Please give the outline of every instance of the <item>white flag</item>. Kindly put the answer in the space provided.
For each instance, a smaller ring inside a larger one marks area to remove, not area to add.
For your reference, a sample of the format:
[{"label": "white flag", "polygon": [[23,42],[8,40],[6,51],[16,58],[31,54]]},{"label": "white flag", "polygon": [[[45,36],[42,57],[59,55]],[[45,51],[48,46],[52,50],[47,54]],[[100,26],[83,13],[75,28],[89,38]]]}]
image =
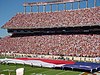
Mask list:
[{"label": "white flag", "polygon": [[17,69],[16,70],[16,75],[24,75],[24,68],[19,68]]}]

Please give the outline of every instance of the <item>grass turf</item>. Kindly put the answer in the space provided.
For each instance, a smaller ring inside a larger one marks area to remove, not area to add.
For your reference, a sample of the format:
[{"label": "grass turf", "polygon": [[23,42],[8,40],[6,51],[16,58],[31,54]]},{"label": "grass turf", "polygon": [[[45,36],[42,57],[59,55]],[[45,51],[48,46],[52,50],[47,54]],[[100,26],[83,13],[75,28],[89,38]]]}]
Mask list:
[{"label": "grass turf", "polygon": [[78,75],[82,72],[75,71],[63,70],[53,69],[45,68],[37,67],[33,66],[33,67],[26,65],[24,66],[25,65],[20,65],[16,64],[18,65],[12,64],[8,64],[10,65],[4,64],[0,64],[0,74],[4,74],[7,75],[10,73],[6,70],[14,70],[10,72],[12,73],[9,75],[16,75],[15,72],[17,68],[21,68],[24,67],[25,71],[24,69],[24,75]]}]

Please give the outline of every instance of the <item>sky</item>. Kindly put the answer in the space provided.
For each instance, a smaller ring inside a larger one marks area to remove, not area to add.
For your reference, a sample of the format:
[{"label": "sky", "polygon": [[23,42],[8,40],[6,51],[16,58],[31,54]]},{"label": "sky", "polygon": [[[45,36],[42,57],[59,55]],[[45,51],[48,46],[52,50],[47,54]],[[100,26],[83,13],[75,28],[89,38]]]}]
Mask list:
[{"label": "sky", "polygon": [[[23,3],[26,2],[32,2],[41,1],[45,1],[43,0],[0,0],[0,33],[0,37],[4,37],[10,35],[8,34],[6,29],[2,29],[1,27],[7,22],[14,16],[17,14],[15,13],[22,12],[23,12]],[[80,3],[81,5],[80,6],[81,8],[85,8],[86,7],[85,3],[87,2],[84,1]],[[89,2],[89,6],[87,7],[93,7],[93,4],[94,0],[89,0],[88,4]],[[75,10],[76,8],[77,10],[78,5],[77,7],[77,3],[74,3],[73,5]],[[68,7],[67,10],[70,10],[70,3],[67,3],[66,6]],[[64,8],[63,9],[62,4],[59,5],[59,10],[63,10]],[[99,6],[100,6],[100,0],[97,0],[96,5]],[[47,8],[46,12],[47,10],[47,12],[51,10],[47,9],[51,6],[48,5]],[[37,8],[35,5],[34,10],[35,8],[34,12],[37,12],[36,8]],[[53,7],[53,11],[55,11],[55,4]],[[29,7],[26,8],[28,9],[27,11],[28,13],[30,9],[29,8]],[[40,12],[42,12],[42,7],[40,7]],[[47,1],[51,1],[49,0],[44,0]]]}]

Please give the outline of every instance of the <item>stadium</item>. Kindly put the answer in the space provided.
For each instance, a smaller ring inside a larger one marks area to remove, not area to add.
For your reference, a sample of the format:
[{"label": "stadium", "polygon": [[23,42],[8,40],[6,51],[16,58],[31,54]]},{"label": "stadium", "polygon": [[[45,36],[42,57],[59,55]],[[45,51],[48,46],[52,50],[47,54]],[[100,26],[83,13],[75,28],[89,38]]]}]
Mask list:
[{"label": "stadium", "polygon": [[[100,0],[91,0],[94,2],[93,7],[88,7],[89,5],[89,0],[48,0],[50,1],[38,2],[27,2],[23,3],[24,8],[24,12],[22,12],[18,13],[2,26],[3,29],[7,29],[8,33],[11,33],[12,35],[7,36],[3,38],[0,38],[0,74],[3,75],[11,75],[15,75],[16,69],[19,68],[25,68],[24,75],[100,75],[100,6],[96,6],[97,2],[100,2]],[[85,2],[85,8],[81,8],[81,2]],[[32,8],[35,6],[37,7],[37,12],[33,12],[36,11]],[[68,6],[67,7],[68,2],[70,5],[70,10],[67,10]],[[74,9],[74,4],[75,2],[77,6],[77,9]],[[27,12],[27,7],[30,7],[30,12]],[[60,10],[60,4],[62,4],[62,6],[63,10]],[[40,6],[42,6],[42,11],[44,12],[40,12]],[[47,10],[48,9],[51,11],[47,12]],[[57,11],[53,11],[54,8]],[[49,6],[49,8],[46,7]]]}]

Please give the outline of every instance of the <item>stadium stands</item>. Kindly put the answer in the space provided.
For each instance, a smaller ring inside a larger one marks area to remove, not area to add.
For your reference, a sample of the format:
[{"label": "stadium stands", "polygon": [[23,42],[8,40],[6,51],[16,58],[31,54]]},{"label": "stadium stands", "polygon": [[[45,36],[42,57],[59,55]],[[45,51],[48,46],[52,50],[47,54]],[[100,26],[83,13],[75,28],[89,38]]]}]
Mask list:
[{"label": "stadium stands", "polygon": [[[24,6],[25,8],[25,12],[23,13],[18,13],[7,22],[2,28],[4,28],[8,30],[8,33],[12,33],[12,35],[5,37],[0,39],[0,55],[4,55],[8,54],[8,56],[10,56],[10,52],[13,57],[15,56],[17,57],[17,54],[22,55],[22,57],[26,56],[30,54],[30,58],[32,54],[33,56],[31,57],[35,57],[37,57],[33,59],[29,58],[18,58],[16,60],[12,59],[3,59],[9,63],[20,63],[25,65],[26,64],[30,64],[31,66],[36,65],[34,66],[46,67],[59,68],[63,70],[66,69],[72,69],[85,70],[90,72],[99,71],[100,69],[100,64],[98,64],[98,62],[100,63],[100,60],[95,59],[99,57],[100,57],[100,6],[96,7],[96,0],[94,0],[94,7],[90,8],[87,8],[88,6],[88,0],[86,0],[86,8],[83,9],[71,10],[67,10],[52,12],[53,11],[49,12],[40,12],[36,13],[32,12],[32,6],[35,4],[32,5],[29,3]],[[26,6],[31,6],[31,11],[30,13],[26,13]],[[80,5],[80,0],[68,0],[69,1],[70,1],[72,6],[73,2],[74,1],[78,1],[78,8]],[[76,59],[80,61],[82,62],[79,62],[69,61],[70,60],[75,60],[77,57],[78,59]],[[37,6],[39,10],[39,5],[43,5],[45,2],[43,3],[39,2]],[[67,0],[63,0],[60,3],[66,2]],[[54,59],[61,59],[60,58],[64,60],[51,60]],[[52,9],[52,4],[51,6],[50,4],[50,9]],[[87,60],[90,62],[83,62],[82,61],[86,61]],[[64,57],[71,57],[71,59],[67,58]],[[48,57],[42,57],[45,56],[48,55]],[[91,62],[97,62],[95,63],[89,63]],[[59,57],[54,57],[54,56],[58,56]],[[56,0],[55,3],[56,4],[57,4]],[[45,58],[45,59],[41,59],[41,58]],[[63,61],[66,59],[67,61]],[[49,2],[48,2],[49,4],[51,3]],[[46,59],[46,58],[48,58],[50,59]],[[22,60],[21,61],[21,62],[18,61]]]},{"label": "stadium stands", "polygon": [[56,28],[61,27],[71,27],[82,26],[80,27],[85,26],[91,26],[100,25],[100,7],[96,7],[92,8],[88,8],[76,10],[65,11],[55,12],[48,12],[44,13],[46,12],[36,13],[25,13],[27,14],[22,13],[16,14],[17,15],[13,17],[10,21],[5,24],[2,28],[15,29],[25,29],[40,28],[51,28],[58,27]]},{"label": "stadium stands", "polygon": [[87,34],[89,35],[82,34],[78,34],[72,35],[72,34],[70,35],[49,35],[33,36],[28,36],[20,37],[22,36],[16,37],[6,37],[0,40],[0,51],[3,52],[10,52],[26,54],[39,54],[43,55],[42,54],[46,55],[50,54],[48,55],[61,55],[76,56],[92,57],[100,57],[100,35],[94,34],[93,35]]},{"label": "stadium stands", "polygon": [[[48,55],[61,55],[76,56],[93,57],[100,57],[100,34],[90,34],[89,32],[95,32],[100,31],[100,6],[96,7],[73,10],[59,11],[53,12],[49,12],[31,13],[33,12],[27,13],[19,13],[17,14],[3,26],[1,27],[9,30],[7,31],[10,32],[14,35],[0,39],[0,52],[8,52],[12,53],[12,52],[16,53],[29,54],[38,54],[43,55],[41,54]],[[75,31],[77,33],[81,31],[83,32],[88,32],[89,33],[87,34],[67,34]],[[46,30],[46,28],[54,32],[52,35],[47,35],[49,34],[43,35],[42,36],[42,32],[44,33],[48,33],[48,30]],[[83,30],[77,31],[77,27],[83,28]],[[27,30],[32,30],[32,32],[29,37],[29,31],[25,31]],[[63,32],[61,31],[66,32],[63,34],[57,34],[57,32]],[[65,28],[67,30],[58,30],[61,28]],[[84,31],[84,27],[88,27],[89,28]],[[98,26],[97,27],[92,30],[92,29],[94,26]],[[41,35],[36,35],[38,31]],[[34,34],[34,30],[36,30],[36,34]],[[20,32],[24,34],[26,35],[21,35]],[[41,29],[45,31],[38,30]],[[90,26],[90,31],[89,29]],[[69,29],[71,28],[72,30]],[[17,34],[16,32],[17,30]],[[76,30],[73,30],[74,29]],[[56,31],[53,31],[54,30]],[[31,35],[32,34],[34,35]]]}]

